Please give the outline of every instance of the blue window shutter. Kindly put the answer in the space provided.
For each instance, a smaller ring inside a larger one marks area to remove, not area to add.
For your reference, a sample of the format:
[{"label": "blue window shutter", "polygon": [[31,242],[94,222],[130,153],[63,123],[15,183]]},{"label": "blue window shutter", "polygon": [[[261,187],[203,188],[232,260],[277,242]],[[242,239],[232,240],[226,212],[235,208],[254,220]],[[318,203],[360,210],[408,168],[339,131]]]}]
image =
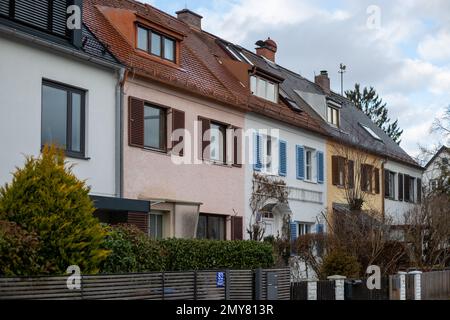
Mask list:
[{"label": "blue window shutter", "polygon": [[323,184],[324,182],[324,156],[323,152],[317,151],[317,181],[319,184]]},{"label": "blue window shutter", "polygon": [[279,175],[285,177],[287,174],[287,144],[285,141],[281,141],[280,139],[279,146]]},{"label": "blue window shutter", "polygon": [[322,224],[317,224],[316,231],[319,235],[320,234],[324,233],[324,225]]},{"label": "blue window shutter", "polygon": [[254,170],[257,171],[261,171],[262,167],[262,141],[261,136],[255,133],[254,136]]},{"label": "blue window shutter", "polygon": [[291,241],[295,241],[297,238],[297,223],[295,222],[291,222],[290,227]]},{"label": "blue window shutter", "polygon": [[304,148],[301,146],[297,145],[296,148],[296,159],[297,175],[297,179],[302,180],[304,180],[305,176],[305,169]]}]

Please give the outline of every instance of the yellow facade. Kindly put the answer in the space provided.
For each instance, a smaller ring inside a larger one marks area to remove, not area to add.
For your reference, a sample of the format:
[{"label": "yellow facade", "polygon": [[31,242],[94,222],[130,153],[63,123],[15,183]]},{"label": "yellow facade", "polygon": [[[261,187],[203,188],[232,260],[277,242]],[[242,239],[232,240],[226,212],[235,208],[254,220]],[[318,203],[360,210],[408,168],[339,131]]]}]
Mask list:
[{"label": "yellow facade", "polygon": [[[372,178],[372,192],[364,192],[364,199],[363,210],[373,211],[383,215],[384,206],[383,175],[383,159],[355,148],[336,143],[336,142],[328,140],[327,143],[327,185],[327,211],[330,212],[333,207],[333,203],[346,204],[348,203],[346,195],[346,188],[344,187],[333,185],[333,175],[332,160],[333,156],[339,156],[355,162],[354,170],[355,176],[360,175],[361,164],[366,164],[378,169],[379,174],[378,178],[379,184],[378,193],[375,192],[375,174]],[[360,188],[359,183],[361,182],[357,181],[354,183],[359,185],[354,188]]]}]

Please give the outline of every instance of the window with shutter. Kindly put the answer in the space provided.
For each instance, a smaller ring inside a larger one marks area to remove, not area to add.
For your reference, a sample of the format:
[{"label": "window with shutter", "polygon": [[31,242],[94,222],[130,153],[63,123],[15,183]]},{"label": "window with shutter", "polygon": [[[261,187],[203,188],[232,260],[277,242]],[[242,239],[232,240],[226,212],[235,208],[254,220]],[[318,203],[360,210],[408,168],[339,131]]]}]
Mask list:
[{"label": "window with shutter", "polygon": [[148,104],[144,104],[144,147],[155,150],[160,151],[167,152],[167,109],[162,107],[157,106]]},{"label": "window with shutter", "polygon": [[324,156],[323,152],[318,151],[316,152],[317,158],[317,181],[319,184],[323,184],[324,182]]},{"label": "window with shutter", "polygon": [[144,101],[130,96],[129,101],[129,127],[128,125],[129,144],[130,146],[141,147],[141,149],[144,145]]},{"label": "window with shutter", "polygon": [[254,160],[253,158],[254,166],[254,170],[257,171],[261,171],[262,167],[262,136],[256,133],[254,135]]},{"label": "window with shutter", "polygon": [[403,179],[404,178],[403,174],[398,173],[398,199],[399,201],[403,201],[403,190],[404,186]]},{"label": "window with shutter", "polygon": [[352,189],[354,188],[354,161],[350,160],[349,160],[347,164],[348,168],[347,175],[347,179],[348,186],[351,190]]},{"label": "window with shutter", "polygon": [[233,216],[231,219],[232,240],[243,240],[243,217],[241,217]]},{"label": "window with shutter", "polygon": [[[65,0],[36,0],[32,1],[26,0],[16,0],[12,1],[8,0],[0,0],[0,14],[14,21],[25,24],[31,27],[37,28],[61,37],[65,37],[68,36],[66,24],[66,12],[67,8],[70,3]],[[81,2],[76,4],[81,6]]]},{"label": "window with shutter", "polygon": [[378,168],[375,168],[374,171],[375,188],[375,193],[378,194],[380,193],[380,173]]},{"label": "window with shutter", "polygon": [[176,109],[172,109],[172,149],[176,149],[178,151],[176,155],[183,156],[184,154],[184,144],[185,116],[185,112]]},{"label": "window with shutter", "polygon": [[279,144],[279,175],[285,177],[287,174],[287,145],[286,141],[281,141],[280,139]]},{"label": "window with shutter", "polygon": [[296,175],[297,179],[302,180],[306,179],[305,178],[305,170],[304,147],[302,146],[297,145],[296,148]]}]

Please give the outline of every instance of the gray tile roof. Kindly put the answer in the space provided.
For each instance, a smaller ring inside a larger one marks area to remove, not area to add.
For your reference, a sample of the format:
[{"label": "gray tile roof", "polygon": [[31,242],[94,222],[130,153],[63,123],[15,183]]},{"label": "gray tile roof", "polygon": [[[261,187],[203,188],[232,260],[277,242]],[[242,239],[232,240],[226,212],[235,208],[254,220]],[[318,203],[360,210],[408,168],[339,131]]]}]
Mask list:
[{"label": "gray tile roof", "polygon": [[101,43],[95,36],[87,27],[86,25],[83,25],[82,33],[83,39],[82,43],[84,52],[97,58],[103,59],[109,62],[119,64],[118,60],[110,53],[106,46]]},{"label": "gray tile roof", "polygon": [[[301,109],[319,121],[323,129],[332,137],[340,141],[360,147],[377,154],[408,165],[423,169],[417,162],[413,159],[379,127],[371,121],[369,117],[360,110],[347,98],[333,92],[328,95],[324,92],[320,86],[296,73],[277,64],[273,63],[254,53],[235,45],[234,49],[245,55],[256,67],[275,74],[285,80],[279,86]],[[331,125],[316,112],[313,106],[309,105],[297,92],[302,92],[324,97],[323,99],[329,99],[342,105],[340,112],[340,127],[337,128]],[[380,140],[374,139],[360,124],[368,127],[380,137]]]}]

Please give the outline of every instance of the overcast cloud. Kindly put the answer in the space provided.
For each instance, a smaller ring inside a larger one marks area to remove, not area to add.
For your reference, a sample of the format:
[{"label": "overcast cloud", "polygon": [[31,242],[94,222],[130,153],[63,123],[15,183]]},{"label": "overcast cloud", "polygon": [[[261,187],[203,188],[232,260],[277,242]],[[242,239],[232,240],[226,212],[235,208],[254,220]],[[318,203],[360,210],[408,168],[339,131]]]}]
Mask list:
[{"label": "overcast cloud", "polygon": [[391,119],[399,119],[399,125],[404,130],[401,146],[414,157],[418,152],[418,144],[427,145],[438,143],[439,137],[430,134],[429,129],[435,117],[441,114],[450,101],[450,0],[380,1],[342,0],[331,1],[281,0],[176,1],[153,0],[148,2],[171,14],[185,7],[204,15],[203,28],[228,40],[253,50],[255,41],[270,37],[278,43],[277,62],[311,79],[322,70],[328,70],[334,91],[340,92],[340,80],[337,68],[341,62],[347,65],[344,84],[345,89],[349,89],[357,82],[367,86],[374,86],[388,105]]}]

